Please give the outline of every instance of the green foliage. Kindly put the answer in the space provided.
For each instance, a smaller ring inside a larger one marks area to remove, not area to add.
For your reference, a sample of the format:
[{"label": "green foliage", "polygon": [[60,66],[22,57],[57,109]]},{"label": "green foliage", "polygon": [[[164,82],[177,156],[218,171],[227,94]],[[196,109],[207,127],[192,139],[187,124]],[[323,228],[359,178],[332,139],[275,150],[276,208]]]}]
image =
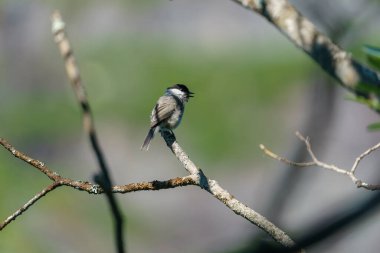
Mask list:
[{"label": "green foliage", "polygon": [[370,131],[379,131],[380,129],[380,122],[377,122],[373,123],[367,126],[367,129]]},{"label": "green foliage", "polygon": [[[368,98],[363,96],[355,95],[354,94],[347,96],[348,99],[365,105],[374,110],[380,112],[380,104],[379,100],[378,95],[374,95],[380,93],[375,93],[369,89],[368,85],[367,85],[360,83],[359,82],[357,89],[359,91],[364,93],[365,94],[369,94],[368,97]],[[376,90],[378,89],[374,89],[372,90]]]},{"label": "green foliage", "polygon": [[365,53],[368,60],[371,64],[379,70],[380,70],[380,48],[372,46],[366,45],[363,48],[364,53]]},{"label": "green foliage", "polygon": [[[369,98],[357,96],[356,97],[350,96],[349,99],[366,105],[371,108],[379,112],[380,112],[379,94],[380,94],[379,88],[373,87],[369,87],[368,85],[360,83],[358,86],[358,90],[365,93],[365,94],[369,94]],[[372,46],[366,45],[362,48],[367,58],[368,62],[378,70],[380,70],[380,48]],[[369,131],[380,131],[380,122],[376,122],[366,126]]]},{"label": "green foliage", "polygon": [[[376,85],[360,82],[355,88],[355,92],[359,95],[354,96],[356,97],[351,96],[350,99],[357,102],[364,104],[378,112],[380,112],[380,88]],[[366,45],[362,47],[362,49],[366,55],[367,59],[375,68],[380,69],[380,48],[375,47]],[[364,94],[360,96],[359,94]]]}]

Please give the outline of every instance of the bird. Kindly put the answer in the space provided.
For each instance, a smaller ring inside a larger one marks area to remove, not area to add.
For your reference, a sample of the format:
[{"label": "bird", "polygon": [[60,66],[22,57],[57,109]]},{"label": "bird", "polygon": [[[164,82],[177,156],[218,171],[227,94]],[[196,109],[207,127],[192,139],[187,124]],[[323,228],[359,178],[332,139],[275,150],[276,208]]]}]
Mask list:
[{"label": "bird", "polygon": [[147,151],[149,147],[151,141],[158,130],[163,131],[171,131],[180,125],[183,116],[185,105],[188,102],[189,98],[193,97],[194,93],[190,91],[186,85],[182,84],[176,84],[172,86],[167,88],[164,94],[158,100],[151,113],[150,120],[150,128],[148,133],[140,149]]}]

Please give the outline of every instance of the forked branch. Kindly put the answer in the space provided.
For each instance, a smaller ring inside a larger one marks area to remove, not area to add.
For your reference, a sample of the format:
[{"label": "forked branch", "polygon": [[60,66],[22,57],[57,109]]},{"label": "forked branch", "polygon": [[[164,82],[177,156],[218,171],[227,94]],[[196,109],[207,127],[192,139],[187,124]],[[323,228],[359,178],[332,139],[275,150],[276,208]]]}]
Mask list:
[{"label": "forked branch", "polygon": [[[27,163],[37,169],[48,177],[53,183],[46,187],[32,198],[25,204],[2,222],[0,225],[0,231],[8,225],[19,216],[25,212],[29,208],[48,193],[60,186],[66,186],[74,188],[74,189],[87,192],[91,194],[102,194],[106,192],[99,184],[95,184],[88,182],[63,177],[56,172],[50,169],[45,163],[31,157],[19,151],[3,138],[0,138],[0,144],[14,156],[19,159]],[[125,185],[116,185],[111,188],[112,193],[126,193],[140,191],[150,191],[174,188],[189,185],[195,185],[196,181],[195,177],[190,175],[191,176],[179,177],[163,181],[156,180],[149,182],[132,183]]]},{"label": "forked branch", "polygon": [[342,169],[335,165],[326,163],[319,160],[314,153],[311,146],[310,140],[307,136],[306,138],[298,132],[296,132],[296,136],[302,141],[303,141],[310,156],[312,161],[308,162],[299,162],[291,161],[283,157],[276,154],[267,148],[262,144],[260,145],[260,149],[268,156],[272,158],[285,163],[289,165],[301,167],[305,167],[316,166],[342,174],[348,176],[352,181],[358,188],[364,188],[370,190],[380,190],[380,185],[366,183],[356,177],[355,173],[361,161],[367,156],[376,150],[380,148],[380,143],[377,144],[368,149],[356,158],[355,161],[350,169]]}]

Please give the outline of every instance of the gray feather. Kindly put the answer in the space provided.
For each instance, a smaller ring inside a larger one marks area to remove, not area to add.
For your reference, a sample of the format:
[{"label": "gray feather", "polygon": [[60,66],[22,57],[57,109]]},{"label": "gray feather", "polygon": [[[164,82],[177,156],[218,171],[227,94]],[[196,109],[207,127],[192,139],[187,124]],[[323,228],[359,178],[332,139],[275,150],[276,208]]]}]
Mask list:
[{"label": "gray feather", "polygon": [[158,125],[170,117],[176,109],[177,103],[176,99],[171,96],[162,96],[158,100],[156,105],[152,111],[151,116],[151,127],[154,127]]},{"label": "gray feather", "polygon": [[148,150],[150,145],[150,143],[154,136],[155,128],[151,128],[148,133],[146,137],[142,146],[141,145],[141,150],[149,151]]}]

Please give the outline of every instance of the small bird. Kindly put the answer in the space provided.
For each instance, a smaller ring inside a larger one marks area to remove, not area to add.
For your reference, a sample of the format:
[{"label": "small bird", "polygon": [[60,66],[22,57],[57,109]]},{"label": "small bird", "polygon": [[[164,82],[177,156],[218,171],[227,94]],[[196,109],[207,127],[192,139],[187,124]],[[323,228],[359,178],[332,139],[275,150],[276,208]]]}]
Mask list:
[{"label": "small bird", "polygon": [[158,129],[162,131],[167,130],[171,131],[177,127],[180,124],[184,111],[185,104],[194,93],[189,90],[186,85],[182,84],[176,84],[172,86],[167,88],[163,96],[160,97],[152,111],[150,118],[150,129],[147,135],[141,148],[141,150],[148,150],[150,143],[153,138],[155,133]]}]

